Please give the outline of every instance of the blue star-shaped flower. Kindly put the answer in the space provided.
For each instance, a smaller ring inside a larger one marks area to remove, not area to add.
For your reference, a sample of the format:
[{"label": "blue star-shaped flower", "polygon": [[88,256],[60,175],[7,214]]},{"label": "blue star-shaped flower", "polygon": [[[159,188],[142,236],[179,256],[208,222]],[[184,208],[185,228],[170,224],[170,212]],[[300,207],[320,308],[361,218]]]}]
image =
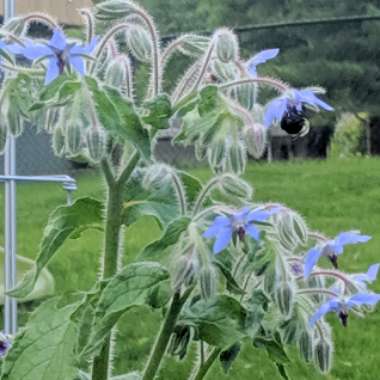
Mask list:
[{"label": "blue star-shaped flower", "polygon": [[368,293],[359,293],[354,295],[349,298],[342,298],[336,297],[331,299],[327,302],[321,305],[319,309],[315,313],[309,320],[310,327],[314,326],[315,323],[325,315],[331,312],[335,312],[341,320],[343,326],[347,326],[348,313],[350,309],[364,305],[371,306],[375,305],[376,303],[380,301],[380,294]]},{"label": "blue star-shaped flower", "polygon": [[352,275],[351,277],[361,288],[366,289],[367,289],[367,284],[372,284],[377,278],[380,267],[380,264],[374,264],[369,267],[367,272],[365,273],[361,273]]},{"label": "blue star-shaped flower", "polygon": [[203,236],[207,238],[215,238],[215,242],[213,248],[213,252],[217,254],[224,250],[230,242],[234,233],[238,235],[241,240],[248,234],[249,236],[258,241],[260,237],[260,230],[255,226],[255,222],[264,222],[272,215],[278,211],[279,207],[275,207],[271,209],[267,210],[260,208],[252,210],[246,207],[229,216],[223,215],[217,216],[211,226],[204,232]]},{"label": "blue star-shaped flower", "polygon": [[312,90],[308,89],[291,89],[283,94],[283,95],[270,101],[266,107],[264,115],[264,124],[267,128],[274,124],[279,123],[286,117],[291,117],[298,114],[302,116],[303,113],[304,105],[308,105],[316,109],[323,109],[327,111],[333,111],[333,109],[330,105],[318,98]]},{"label": "blue star-shaped flower", "polygon": [[249,73],[252,77],[256,77],[257,75],[257,66],[266,62],[269,60],[274,59],[279,53],[279,49],[267,49],[269,50],[264,50],[258,53],[251,58],[250,58],[246,64],[247,69]]},{"label": "blue star-shaped flower", "polygon": [[329,240],[310,249],[307,254],[305,260],[304,273],[304,277],[308,278],[314,267],[317,263],[321,256],[327,257],[332,263],[335,268],[337,268],[337,260],[338,256],[342,254],[344,250],[344,246],[350,244],[355,244],[368,242],[372,238],[366,235],[362,235],[355,231],[350,231],[348,232],[343,232],[336,236],[334,240]]},{"label": "blue star-shaped flower", "polygon": [[83,76],[85,73],[85,67],[84,56],[90,54],[95,48],[97,41],[96,37],[88,44],[80,45],[76,43],[69,43],[65,35],[61,29],[55,29],[52,38],[45,44],[39,44],[29,40],[25,42],[25,46],[15,45],[15,44],[9,49],[15,54],[20,54],[29,60],[44,59],[48,59],[48,64],[45,79],[45,84],[49,84],[60,75],[63,73],[65,68],[68,67],[72,68]]}]

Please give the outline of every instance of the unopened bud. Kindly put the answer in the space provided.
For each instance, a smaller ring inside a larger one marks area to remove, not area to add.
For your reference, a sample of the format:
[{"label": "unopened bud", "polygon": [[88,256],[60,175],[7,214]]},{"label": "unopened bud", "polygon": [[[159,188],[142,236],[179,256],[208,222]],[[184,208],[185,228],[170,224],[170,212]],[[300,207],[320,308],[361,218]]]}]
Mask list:
[{"label": "unopened bud", "polygon": [[243,84],[235,88],[235,92],[234,93],[235,97],[242,106],[246,109],[250,111],[252,111],[254,108],[256,101],[257,95],[257,85],[253,84]]},{"label": "unopened bud", "polygon": [[126,88],[128,85],[128,81],[130,80],[129,75],[130,60],[129,60],[128,56],[124,55],[125,54],[121,54],[116,57],[112,59],[108,66],[106,70],[105,77],[105,81],[108,85],[119,88]]},{"label": "unopened bud", "polygon": [[235,63],[232,62],[224,63],[219,60],[215,60],[210,64],[212,73],[219,81],[223,82],[236,80],[236,79],[240,78],[240,73],[238,68]]},{"label": "unopened bud", "polygon": [[225,142],[221,140],[216,140],[218,141],[214,141],[207,151],[208,162],[209,162],[210,167],[217,171],[217,169],[221,167],[223,162],[225,158],[226,153],[225,146]]},{"label": "unopened bud", "polygon": [[219,186],[221,191],[227,196],[235,197],[240,198],[246,200],[251,200],[253,193],[252,187],[248,183],[237,176],[233,174],[227,173],[228,174],[223,174],[220,178]]},{"label": "unopened bud", "polygon": [[187,288],[192,285],[197,274],[199,269],[199,263],[196,255],[192,254],[190,255],[182,255],[176,264],[173,286],[175,290],[179,290],[183,287]]},{"label": "unopened bud", "polygon": [[312,332],[306,329],[301,332],[298,339],[298,345],[299,351],[301,358],[305,360],[305,362],[310,362],[313,358],[313,354],[314,342]]},{"label": "unopened bud", "polygon": [[152,43],[151,38],[148,32],[145,28],[140,25],[134,24],[136,25],[131,24],[128,27],[126,34],[126,38],[128,47],[135,58],[140,62],[149,63],[151,59],[152,51]]},{"label": "unopened bud", "polygon": [[66,149],[67,153],[72,156],[76,156],[80,153],[81,149],[82,135],[81,137],[82,130],[81,126],[77,123],[73,122],[67,126],[65,131],[66,133],[65,139]]},{"label": "unopened bud", "polygon": [[267,143],[267,132],[264,126],[255,122],[254,124],[245,127],[244,132],[243,132],[248,152],[256,159],[261,158],[265,151]]},{"label": "unopened bud", "polygon": [[106,154],[106,137],[105,133],[103,129],[99,127],[95,128],[89,127],[86,133],[86,141],[90,160],[95,163],[99,163]]},{"label": "unopened bud", "polygon": [[171,355],[180,357],[178,359],[183,359],[186,355],[189,344],[192,338],[191,327],[184,325],[177,325],[174,330],[171,339],[168,352],[169,351]]},{"label": "unopened bud", "polygon": [[296,315],[292,315],[290,318],[281,324],[282,339],[285,344],[292,344],[296,343],[299,333],[299,322]]},{"label": "unopened bud", "polygon": [[277,306],[278,306],[280,311],[285,317],[289,317],[293,309],[294,303],[294,291],[292,285],[293,284],[289,281],[290,282],[281,282],[277,285],[275,295],[275,299]]},{"label": "unopened bud", "polygon": [[183,54],[187,56],[194,57],[200,57],[204,53],[208,46],[210,41],[208,37],[192,34],[187,34],[181,37],[181,43],[178,47],[178,50]]},{"label": "unopened bud", "polygon": [[227,154],[227,170],[231,171],[237,174],[240,174],[244,172],[246,165],[247,160],[247,156],[246,151],[244,145],[240,142],[237,141],[230,144],[229,143]]},{"label": "unopened bud", "polygon": [[216,54],[219,60],[225,63],[238,60],[239,56],[239,45],[238,40],[235,34],[229,29],[224,28],[217,31],[214,36],[215,42]]},{"label": "unopened bud", "polygon": [[52,145],[54,153],[56,156],[61,157],[64,155],[65,151],[65,134],[61,126],[57,126],[54,130],[52,138]]},{"label": "unopened bud", "polygon": [[264,273],[264,289],[267,294],[271,296],[272,296],[275,288],[276,276],[276,272],[274,266],[275,265],[272,265],[268,266]]},{"label": "unopened bud", "polygon": [[328,373],[331,369],[332,363],[332,343],[327,341],[326,339],[320,339],[317,343],[314,348],[314,362],[317,368],[324,374]]},{"label": "unopened bud", "polygon": [[199,278],[201,291],[201,294],[204,299],[208,299],[215,295],[217,286],[216,284],[217,276],[215,269],[212,266],[208,265],[209,266],[204,266],[201,270],[199,274]]},{"label": "unopened bud", "polygon": [[2,26],[3,31],[6,31],[12,34],[17,36],[21,36],[24,34],[26,27],[25,17],[13,17],[5,23],[3,27]]}]

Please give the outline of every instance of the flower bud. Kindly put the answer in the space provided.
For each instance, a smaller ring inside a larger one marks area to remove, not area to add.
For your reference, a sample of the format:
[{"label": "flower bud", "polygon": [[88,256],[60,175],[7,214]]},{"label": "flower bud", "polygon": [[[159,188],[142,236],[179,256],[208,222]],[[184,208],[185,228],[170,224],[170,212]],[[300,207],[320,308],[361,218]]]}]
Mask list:
[{"label": "flower bud", "polygon": [[[219,60],[213,60],[210,66],[212,74],[220,81],[223,82],[236,80],[236,79],[240,78],[240,72],[237,66],[232,62],[224,63]],[[234,94],[236,91],[232,90]]]},{"label": "flower bud", "polygon": [[[205,159],[208,152],[207,146],[204,145],[200,143],[196,143],[194,146],[194,150],[195,156],[198,161],[201,161]],[[211,164],[210,166],[212,167]]]},{"label": "flower bud", "polygon": [[229,29],[224,28],[217,31],[214,36],[215,42],[215,46],[216,54],[219,60],[225,63],[238,60],[239,56],[239,45],[238,40],[235,34]]},{"label": "flower bud", "polygon": [[188,287],[192,285],[197,274],[199,269],[199,263],[197,258],[195,254],[187,255],[182,255],[178,261],[176,262],[175,273],[174,277],[173,286],[175,290],[179,290],[183,287]]},{"label": "flower bud", "polygon": [[267,132],[265,128],[262,124],[254,123],[254,124],[246,126],[243,132],[244,140],[245,140],[248,152],[256,159],[261,158],[265,151],[267,143]]},{"label": "flower bud", "polygon": [[55,155],[59,157],[63,157],[65,150],[65,134],[61,126],[57,126],[54,130],[52,140],[52,147]]},{"label": "flower bud", "polygon": [[66,128],[65,132],[65,138],[66,150],[68,154],[72,156],[76,156],[80,153],[81,149],[81,143],[82,141],[81,136],[82,130],[81,126],[77,123],[74,122],[69,124]]},{"label": "flower bud", "polygon": [[99,127],[95,128],[89,127],[86,133],[86,141],[90,160],[95,163],[99,163],[106,154],[106,137],[105,133],[102,128]]},{"label": "flower bud", "polygon": [[297,320],[297,315],[292,315],[290,318],[281,324],[282,341],[286,344],[293,344],[297,342],[299,334],[299,326],[300,324],[298,318]]},{"label": "flower bud", "polygon": [[243,173],[245,169],[247,160],[247,156],[246,151],[244,146],[241,142],[237,141],[228,145],[227,158],[227,170],[239,174]]},{"label": "flower bud", "polygon": [[0,154],[3,154],[5,149],[8,132],[6,124],[4,122],[0,121]]},{"label": "flower bud", "polygon": [[178,356],[181,361],[184,358],[187,352],[187,349],[192,338],[192,335],[190,326],[182,325],[177,325],[174,330],[171,339],[168,351],[174,356]]},{"label": "flower bud", "polygon": [[252,198],[253,192],[252,188],[248,183],[237,176],[233,174],[228,173],[224,174],[220,177],[219,187],[222,192],[227,196],[235,197],[240,198],[245,200],[249,200]]},{"label": "flower bud", "polygon": [[331,369],[332,365],[332,342],[329,342],[325,339],[320,339],[317,343],[314,348],[314,362],[317,368],[324,374],[328,373]]},{"label": "flower bud", "polygon": [[298,338],[298,345],[300,356],[301,358],[305,360],[305,362],[310,362],[313,358],[313,352],[314,342],[312,332],[307,329],[304,329],[300,334]]},{"label": "flower bud", "polygon": [[158,163],[148,166],[145,171],[142,183],[143,189],[159,188],[163,186],[167,185],[168,182],[172,174],[173,169],[169,166],[165,164]]},{"label": "flower bud", "polygon": [[199,277],[201,293],[202,297],[205,299],[211,298],[216,292],[216,287],[217,274],[215,270],[211,265],[207,265],[202,268],[199,274]]},{"label": "flower bud", "polygon": [[149,63],[151,59],[152,51],[152,43],[151,38],[148,32],[145,28],[140,25],[134,24],[128,26],[126,34],[127,45],[134,57],[140,62]]},{"label": "flower bud", "polygon": [[5,23],[3,27],[2,26],[3,31],[7,31],[11,34],[18,36],[22,36],[26,30],[26,26],[25,17],[13,17]]},{"label": "flower bud", "polygon": [[264,273],[264,288],[265,292],[269,295],[272,295],[274,291],[275,287],[276,277],[276,272],[274,266],[275,265],[270,265],[266,270]]},{"label": "flower bud", "polygon": [[178,49],[183,55],[191,57],[199,57],[204,53],[208,46],[210,41],[208,37],[192,34],[187,34],[180,37],[181,41],[180,46],[179,44]]},{"label": "flower bud", "polygon": [[280,312],[285,316],[283,317],[289,317],[293,309],[294,303],[294,292],[291,281],[286,282],[282,281],[277,285],[275,293],[275,299],[276,303],[279,308]]},{"label": "flower bud", "polygon": [[112,59],[107,68],[105,74],[105,83],[111,86],[119,88],[126,90],[129,84],[130,76],[130,70],[129,72],[130,65],[130,61],[128,57],[124,54],[119,54],[118,56]]},{"label": "flower bud", "polygon": [[216,171],[221,167],[223,162],[225,158],[226,153],[225,146],[225,142],[221,140],[216,140],[218,141],[214,141],[207,151],[207,155],[209,164],[211,168]]},{"label": "flower bud", "polygon": [[257,85],[248,83],[250,84],[243,84],[235,88],[234,96],[241,105],[246,109],[250,111],[253,110],[256,102],[257,94]]}]

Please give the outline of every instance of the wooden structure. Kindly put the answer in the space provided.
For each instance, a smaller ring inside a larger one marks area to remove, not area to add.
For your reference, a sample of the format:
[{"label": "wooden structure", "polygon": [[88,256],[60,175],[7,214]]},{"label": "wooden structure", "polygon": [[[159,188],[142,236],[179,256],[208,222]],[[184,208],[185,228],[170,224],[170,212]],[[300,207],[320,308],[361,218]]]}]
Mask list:
[{"label": "wooden structure", "polygon": [[[89,7],[93,4],[91,0],[15,0],[16,10],[16,14],[23,14],[34,11],[40,12],[47,13],[57,18],[59,22],[64,24],[71,25],[77,25],[81,24],[81,19],[78,13],[78,9]],[[0,14],[3,14],[3,4],[4,3],[0,2]]]}]

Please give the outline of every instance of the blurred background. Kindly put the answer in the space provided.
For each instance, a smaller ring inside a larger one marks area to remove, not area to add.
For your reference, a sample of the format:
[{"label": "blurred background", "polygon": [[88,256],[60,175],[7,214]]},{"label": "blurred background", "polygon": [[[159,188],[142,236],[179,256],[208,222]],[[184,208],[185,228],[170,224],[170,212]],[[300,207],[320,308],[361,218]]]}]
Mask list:
[{"label": "blurred background", "polygon": [[[248,58],[260,50],[280,47],[281,53],[276,59],[260,67],[260,74],[278,77],[297,87],[316,85],[324,87],[327,91],[327,100],[336,108],[336,113],[320,113],[311,120],[312,128],[310,134],[293,142],[289,136],[276,134],[271,136],[273,159],[342,157],[380,154],[380,69],[379,65],[380,51],[379,37],[380,33],[380,1],[334,0],[255,0],[141,0],[140,4],[146,7],[154,16],[164,44],[183,32],[194,32],[207,33],[222,25],[233,28],[239,36],[243,57]],[[71,171],[84,167],[79,163],[69,162],[55,158],[50,149],[47,136],[42,133],[38,135],[29,130],[18,141],[18,174],[49,174],[59,171]],[[41,11],[54,15],[73,36],[80,33],[81,20],[76,9],[92,6],[92,0],[16,0],[16,12],[20,14],[32,11]],[[157,154],[160,159],[171,162],[180,161],[194,164],[191,151],[176,148],[166,141],[161,141]],[[175,77],[183,68],[181,61],[176,59],[169,69]],[[39,36],[47,35],[48,31],[40,25],[35,25],[32,32]],[[148,68],[141,67],[138,76],[146,75]]]}]

